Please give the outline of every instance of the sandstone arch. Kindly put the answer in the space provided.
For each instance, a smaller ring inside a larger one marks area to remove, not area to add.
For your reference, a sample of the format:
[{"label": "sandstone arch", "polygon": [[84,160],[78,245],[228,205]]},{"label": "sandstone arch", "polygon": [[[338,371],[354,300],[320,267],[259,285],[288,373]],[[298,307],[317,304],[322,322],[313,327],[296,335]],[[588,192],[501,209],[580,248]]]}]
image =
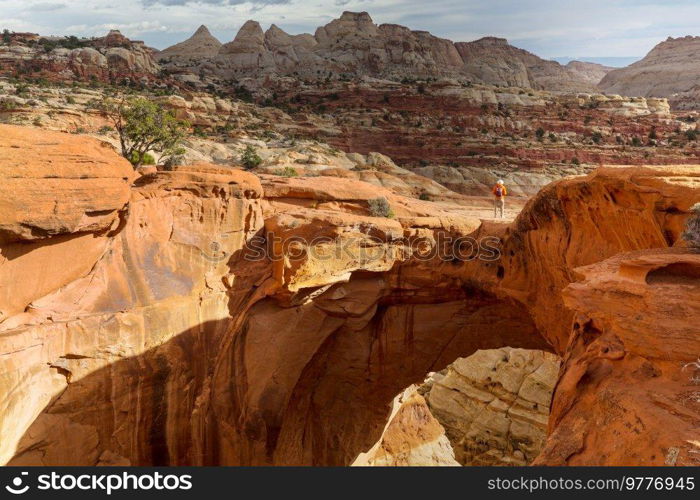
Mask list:
[{"label": "sandstone arch", "polygon": [[[681,414],[680,420],[648,445],[620,433],[625,453],[643,453],[649,463],[663,463],[666,448],[678,447],[681,462],[692,457],[682,437],[698,425],[698,409],[673,399],[689,389],[682,368],[698,351],[688,319],[697,313],[690,302],[684,314],[668,314],[665,343],[653,342],[654,315],[644,315],[638,326],[649,341],[641,345],[599,301],[595,293],[627,286],[624,272],[604,272],[652,259],[656,268],[698,264],[674,253],[629,260],[622,252],[674,245],[697,190],[700,174],[696,166],[603,168],[590,176],[554,183],[532,200],[512,226],[483,223],[449,207],[404,198],[346,179],[326,179],[318,189],[294,180],[275,184],[275,196],[264,200],[266,185],[248,173],[199,164],[141,178],[125,208],[116,203],[97,225],[47,225],[50,234],[22,233],[23,215],[5,231],[21,237],[7,245],[51,243],[70,234],[99,240],[102,246],[88,270],[48,274],[40,293],[18,281],[10,285],[27,298],[0,324],[2,401],[0,408],[1,459],[15,463],[250,464],[347,463],[378,436],[388,401],[407,384],[475,349],[504,346],[544,348],[543,337],[564,360],[562,377],[555,394],[550,437],[538,463],[620,463],[622,456],[605,448],[610,438],[602,424],[612,407],[600,402],[601,393],[620,404],[636,400],[628,417],[658,427],[660,414]],[[370,245],[382,250],[378,259],[244,261],[244,243],[265,229],[271,235],[328,235],[332,241],[355,239],[357,249]],[[437,235],[503,237],[502,261],[416,260],[407,249],[416,237],[437,241]],[[642,280],[633,286],[656,307],[679,294],[677,282],[651,288]],[[391,200],[397,219],[366,217],[366,200],[379,194]],[[55,133],[47,154],[59,159],[76,139]],[[597,265],[608,281],[573,282],[586,276],[586,265]],[[58,240],[51,250],[60,262],[76,258]],[[229,259],[212,255],[212,241]],[[116,176],[107,181],[121,187],[124,178]],[[632,379],[638,382],[638,392],[627,390]],[[70,187],[68,177],[57,184]]]}]

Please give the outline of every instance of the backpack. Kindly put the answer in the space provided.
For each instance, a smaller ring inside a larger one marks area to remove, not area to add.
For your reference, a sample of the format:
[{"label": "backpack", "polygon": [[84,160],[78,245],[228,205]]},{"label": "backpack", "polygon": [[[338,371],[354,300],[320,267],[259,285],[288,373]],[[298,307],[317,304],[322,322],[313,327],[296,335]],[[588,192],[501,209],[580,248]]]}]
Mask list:
[{"label": "backpack", "polygon": [[494,193],[496,197],[502,197],[503,195],[503,188],[501,185],[497,185],[495,188]]}]

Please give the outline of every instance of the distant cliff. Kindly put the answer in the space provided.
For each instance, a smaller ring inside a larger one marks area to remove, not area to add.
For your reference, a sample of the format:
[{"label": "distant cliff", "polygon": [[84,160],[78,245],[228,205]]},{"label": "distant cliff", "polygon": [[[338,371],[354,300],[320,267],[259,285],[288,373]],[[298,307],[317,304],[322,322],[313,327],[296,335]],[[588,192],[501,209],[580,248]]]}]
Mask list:
[{"label": "distant cliff", "polygon": [[221,45],[203,26],[189,39],[157,53],[157,58],[164,66],[174,70],[188,69],[197,74],[201,71],[232,78],[255,77],[274,74],[316,79],[368,76],[397,80],[421,78],[454,77],[478,83],[567,91],[589,91],[594,89],[595,82],[556,62],[544,60],[533,54],[509,45],[505,39],[490,37],[471,42],[453,42],[433,35],[425,31],[414,31],[396,24],[375,24],[368,13],[344,12],[340,17],[317,29],[315,34],[290,35],[274,25],[264,32],[257,21],[247,21],[232,41]]}]

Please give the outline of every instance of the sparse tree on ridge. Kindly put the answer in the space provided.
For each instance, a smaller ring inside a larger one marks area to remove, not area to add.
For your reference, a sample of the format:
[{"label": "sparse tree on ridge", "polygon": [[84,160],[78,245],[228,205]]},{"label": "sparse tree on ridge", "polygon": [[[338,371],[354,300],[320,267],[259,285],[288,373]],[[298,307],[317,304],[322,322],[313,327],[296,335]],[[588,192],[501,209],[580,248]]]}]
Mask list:
[{"label": "sparse tree on ridge", "polygon": [[241,162],[246,170],[250,170],[255,168],[259,166],[262,162],[262,158],[258,154],[255,148],[251,145],[247,145],[241,157]]},{"label": "sparse tree on ridge", "polygon": [[162,106],[143,97],[134,97],[129,99],[123,98],[105,103],[103,110],[112,123],[119,136],[122,156],[129,160],[133,166],[137,167],[150,162],[148,152],[152,151],[161,154],[157,163],[162,163],[185,152],[181,144],[187,133],[189,123],[177,119],[172,111],[166,110]]}]

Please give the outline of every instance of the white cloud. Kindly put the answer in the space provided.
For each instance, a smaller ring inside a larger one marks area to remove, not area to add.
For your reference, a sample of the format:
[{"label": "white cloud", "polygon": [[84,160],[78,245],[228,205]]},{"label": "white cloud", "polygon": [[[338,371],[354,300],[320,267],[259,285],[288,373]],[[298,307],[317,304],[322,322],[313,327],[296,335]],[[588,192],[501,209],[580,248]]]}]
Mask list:
[{"label": "white cloud", "polygon": [[157,47],[163,47],[186,38],[201,24],[206,24],[223,42],[232,39],[239,27],[249,18],[257,19],[265,27],[273,22],[291,33],[308,32],[340,15],[342,10],[367,10],[378,23],[397,23],[455,40],[471,40],[488,35],[504,36],[516,45],[532,51],[544,57],[563,56],[618,56],[643,55],[654,45],[668,36],[700,34],[700,2],[693,0],[547,0],[435,0],[428,2],[422,0],[77,0],[0,0],[0,28],[49,34],[103,35],[108,29],[120,29],[128,36],[136,36]]},{"label": "white cloud", "polygon": [[87,36],[97,34],[102,34],[107,31],[112,30],[118,30],[128,37],[132,36],[136,36],[148,33],[163,32],[168,32],[169,28],[158,21],[140,21],[142,22],[122,23],[107,23],[92,25],[73,25],[65,28],[66,32],[80,36]]}]

